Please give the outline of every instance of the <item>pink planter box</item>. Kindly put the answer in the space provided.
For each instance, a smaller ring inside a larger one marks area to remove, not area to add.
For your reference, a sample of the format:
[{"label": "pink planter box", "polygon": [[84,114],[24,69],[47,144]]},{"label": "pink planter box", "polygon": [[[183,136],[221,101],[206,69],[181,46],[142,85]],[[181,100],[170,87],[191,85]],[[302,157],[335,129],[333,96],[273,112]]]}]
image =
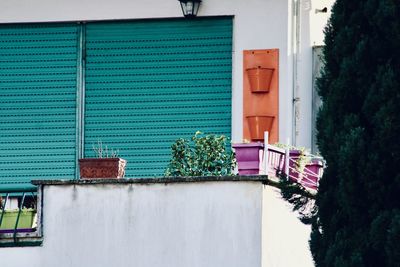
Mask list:
[{"label": "pink planter box", "polygon": [[296,162],[299,158],[301,154],[301,151],[299,150],[290,150],[289,155],[289,176],[290,180],[297,182],[299,178],[299,174],[297,171],[297,167],[298,167]]},{"label": "pink planter box", "polygon": [[299,173],[296,168],[298,167],[296,162],[299,158],[301,154],[301,150],[291,150],[289,154],[289,172],[290,180],[301,184],[305,187],[313,189],[317,189],[318,185],[318,179],[322,176],[323,164],[321,160],[313,160],[309,163],[305,165],[303,173]]},{"label": "pink planter box", "polygon": [[260,150],[263,150],[264,146],[262,143],[250,143],[246,144],[233,144],[232,146],[235,150],[236,160],[238,164],[239,175],[255,175],[259,174],[260,159],[259,154],[260,156]]},{"label": "pink planter box", "polygon": [[323,165],[321,161],[319,160],[312,160],[312,162],[306,165],[304,170],[303,179],[301,180],[301,184],[306,187],[313,189],[317,189],[318,185],[318,181],[319,179],[322,175]]}]

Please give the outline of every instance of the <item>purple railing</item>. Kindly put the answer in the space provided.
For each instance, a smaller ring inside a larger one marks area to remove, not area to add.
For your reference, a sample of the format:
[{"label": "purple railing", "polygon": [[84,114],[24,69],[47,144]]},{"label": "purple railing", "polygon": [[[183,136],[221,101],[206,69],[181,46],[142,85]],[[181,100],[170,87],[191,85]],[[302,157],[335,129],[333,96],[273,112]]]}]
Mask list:
[{"label": "purple railing", "polygon": [[[238,170],[240,175],[249,175],[266,174],[271,178],[279,179],[279,174],[284,173],[290,180],[300,184],[307,188],[315,190],[318,188],[318,183],[323,171],[323,162],[322,158],[309,154],[303,153],[299,150],[293,150],[277,147],[273,145],[269,145],[258,142],[259,143],[251,143],[235,144],[232,146],[235,150],[236,155],[236,159],[238,163]],[[265,151],[265,147],[268,147],[266,154]]]},{"label": "purple railing", "polygon": [[[268,170],[268,176],[273,177],[277,177],[279,173],[285,174],[290,180],[298,183],[305,187],[310,189],[317,190],[318,186],[319,180],[322,177],[324,164],[323,163],[323,158],[308,154],[301,155],[301,151],[295,150],[291,150],[279,148],[272,145],[268,145],[268,151],[266,156],[268,164],[267,166]],[[302,170],[299,168],[302,168],[299,163],[300,155],[308,163],[305,163]]]}]

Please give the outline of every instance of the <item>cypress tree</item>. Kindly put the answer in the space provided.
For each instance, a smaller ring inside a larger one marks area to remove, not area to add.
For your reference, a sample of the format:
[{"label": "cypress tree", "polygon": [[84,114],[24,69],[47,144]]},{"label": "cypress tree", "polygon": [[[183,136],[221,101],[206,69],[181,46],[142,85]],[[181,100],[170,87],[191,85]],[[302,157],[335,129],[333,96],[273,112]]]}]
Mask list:
[{"label": "cypress tree", "polygon": [[318,210],[313,222],[310,245],[316,266],[400,266],[400,169],[400,92],[400,0],[337,0],[332,9],[332,15],[325,31],[324,66],[321,77],[317,82],[319,93],[323,101],[317,122],[319,148],[327,163],[327,168],[320,182],[320,187],[316,199]]}]

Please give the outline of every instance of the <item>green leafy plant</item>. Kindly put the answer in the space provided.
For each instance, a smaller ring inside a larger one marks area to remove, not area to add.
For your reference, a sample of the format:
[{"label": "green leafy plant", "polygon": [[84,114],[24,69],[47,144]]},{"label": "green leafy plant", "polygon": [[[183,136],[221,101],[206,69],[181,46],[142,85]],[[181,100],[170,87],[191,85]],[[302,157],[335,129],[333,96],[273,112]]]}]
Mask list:
[{"label": "green leafy plant", "polygon": [[165,176],[215,176],[232,175],[236,165],[234,154],[231,150],[228,150],[227,139],[224,135],[219,136],[215,135],[204,135],[200,132],[198,130],[190,140],[180,138],[171,146],[172,152],[172,158],[165,172]]},{"label": "green leafy plant", "polygon": [[103,149],[103,144],[101,140],[98,140],[97,144],[96,145],[94,144],[93,143],[92,148],[95,153],[97,158],[118,158],[119,156],[119,151],[111,148],[109,148],[106,144]]}]

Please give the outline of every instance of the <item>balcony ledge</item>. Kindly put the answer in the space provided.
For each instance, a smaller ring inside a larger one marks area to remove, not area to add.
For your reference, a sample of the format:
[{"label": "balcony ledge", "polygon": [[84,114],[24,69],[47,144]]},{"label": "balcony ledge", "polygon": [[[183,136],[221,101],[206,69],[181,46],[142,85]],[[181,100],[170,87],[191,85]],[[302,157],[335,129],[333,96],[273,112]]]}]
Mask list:
[{"label": "balcony ledge", "polygon": [[0,234],[0,247],[14,247],[41,246],[43,241],[43,239],[37,232],[33,232],[31,233],[17,233],[15,237],[12,233]]},{"label": "balcony ledge", "polygon": [[255,182],[260,182],[264,184],[268,184],[273,185],[275,182],[268,179],[268,176],[264,175],[260,175],[248,176],[239,175],[237,176],[206,176],[184,177],[165,177],[143,178],[135,178],[113,179],[81,179],[67,180],[63,179],[45,180],[33,180],[32,184],[40,186],[41,185],[85,185],[108,184],[159,184],[182,183],[212,182]]}]

